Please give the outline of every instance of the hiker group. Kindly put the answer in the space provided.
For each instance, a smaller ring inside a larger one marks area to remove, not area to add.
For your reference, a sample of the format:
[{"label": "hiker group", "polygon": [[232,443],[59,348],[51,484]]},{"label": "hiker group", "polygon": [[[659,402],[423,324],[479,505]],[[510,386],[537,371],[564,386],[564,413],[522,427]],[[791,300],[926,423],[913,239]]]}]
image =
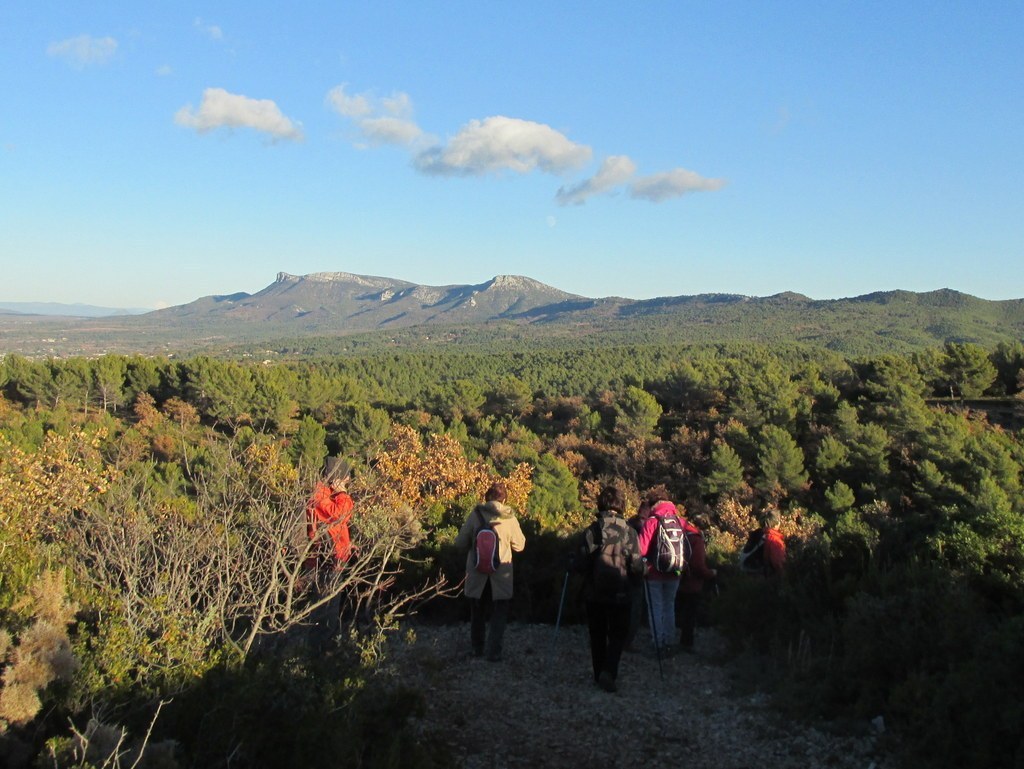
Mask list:
[{"label": "hiker group", "polygon": [[[560,624],[570,573],[581,575],[595,685],[607,691],[616,692],[620,660],[624,651],[647,651],[661,660],[679,653],[692,652],[704,585],[716,581],[717,570],[708,566],[705,532],[708,523],[701,515],[690,521],[685,507],[672,501],[665,486],[656,486],[645,495],[636,513],[627,520],[625,495],[617,485],[607,485],[598,493],[595,519],[572,541],[556,624]],[[503,640],[514,589],[513,553],[523,552],[527,541],[502,482],[490,485],[482,501],[468,514],[455,539],[455,547],[466,554],[464,592],[470,603],[470,637],[473,655],[494,663],[502,659]],[[347,491],[349,465],[331,457],[307,507],[307,534],[328,544],[308,559],[310,571],[340,571],[354,554],[348,527],[355,506]],[[783,571],[786,552],[777,514],[769,514],[761,528],[751,532],[740,556],[740,570],[770,577]],[[339,606],[330,601],[314,618],[316,626],[328,635],[337,631]],[[652,641],[648,651],[637,648],[637,634],[646,619]]]},{"label": "hiker group", "polygon": [[[615,692],[622,651],[634,648],[646,605],[653,654],[660,660],[680,652],[692,652],[702,590],[717,578],[717,570],[707,566],[705,520],[689,521],[684,507],[671,501],[666,488],[659,486],[647,493],[636,514],[627,520],[625,495],[619,487],[610,484],[599,491],[595,520],[580,533],[572,546],[556,622],[560,623],[570,571],[582,575],[594,681],[603,690]],[[509,604],[513,596],[513,552],[521,552],[527,542],[513,510],[505,503],[506,489],[497,482],[467,517],[455,541],[456,547],[466,552],[465,594],[471,606],[471,642],[474,655],[495,662],[500,660]],[[765,526],[752,534],[741,558],[741,569],[769,576],[781,572],[785,559],[785,543],[778,529],[778,518],[769,518]]]}]

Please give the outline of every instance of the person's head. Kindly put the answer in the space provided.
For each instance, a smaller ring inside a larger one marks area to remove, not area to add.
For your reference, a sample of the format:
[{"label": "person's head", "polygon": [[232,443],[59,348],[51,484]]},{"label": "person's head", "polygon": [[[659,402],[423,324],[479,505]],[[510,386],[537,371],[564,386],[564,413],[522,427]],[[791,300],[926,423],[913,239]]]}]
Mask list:
[{"label": "person's head", "polygon": [[670,496],[666,486],[664,484],[660,484],[649,489],[645,495],[645,500],[649,507],[653,507],[660,501],[670,501]]},{"label": "person's head", "polygon": [[598,509],[602,511],[614,511],[620,514],[624,513],[625,505],[625,498],[621,489],[615,486],[605,486],[600,492],[597,498]]},{"label": "person's head", "polygon": [[350,475],[351,469],[347,462],[338,457],[328,457],[325,462],[323,475],[325,483],[331,487],[335,491],[343,490],[346,486]]},{"label": "person's head", "polygon": [[766,513],[763,518],[763,524],[765,528],[773,529],[777,529],[782,521],[778,511],[773,510]]},{"label": "person's head", "polygon": [[485,502],[495,502],[504,503],[507,498],[507,490],[504,484],[500,482],[495,482],[487,490],[484,497]]},{"label": "person's head", "polygon": [[702,531],[707,531],[710,527],[710,518],[705,514],[701,513],[694,516],[690,519],[693,524]]}]

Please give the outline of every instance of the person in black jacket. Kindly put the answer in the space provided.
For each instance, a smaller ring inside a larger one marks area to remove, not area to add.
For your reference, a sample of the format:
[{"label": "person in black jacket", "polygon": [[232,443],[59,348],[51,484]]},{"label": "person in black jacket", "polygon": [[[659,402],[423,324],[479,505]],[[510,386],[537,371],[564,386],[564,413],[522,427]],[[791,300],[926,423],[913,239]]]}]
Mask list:
[{"label": "person in black jacket", "polygon": [[631,584],[642,578],[644,567],[635,530],[627,524],[623,516],[625,502],[623,492],[615,486],[607,486],[599,493],[597,519],[583,531],[574,559],[577,570],[585,574],[584,595],[587,615],[595,683],[606,691],[616,692],[619,663],[629,628],[632,597]]}]

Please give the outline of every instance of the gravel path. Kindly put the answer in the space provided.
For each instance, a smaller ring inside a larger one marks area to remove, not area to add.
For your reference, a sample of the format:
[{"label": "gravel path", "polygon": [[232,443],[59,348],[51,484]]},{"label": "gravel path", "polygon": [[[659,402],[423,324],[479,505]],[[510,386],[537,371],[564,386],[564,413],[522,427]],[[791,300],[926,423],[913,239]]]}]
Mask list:
[{"label": "gravel path", "polygon": [[[896,764],[882,755],[868,723],[860,735],[837,734],[812,725],[781,721],[764,695],[740,695],[730,687],[728,669],[717,662],[719,640],[712,631],[701,630],[694,655],[679,655],[663,661],[664,682],[653,654],[625,653],[620,669],[618,693],[610,694],[598,689],[592,681],[586,627],[563,626],[555,639],[552,625],[510,625],[506,633],[503,661],[494,664],[471,656],[468,624],[441,626],[411,625],[405,632],[413,642],[395,641],[386,669],[428,692],[427,712],[418,728],[448,744],[466,769],[650,766],[669,769],[802,769],[822,767],[840,769],[888,769]],[[641,633],[638,644],[649,639]]]}]

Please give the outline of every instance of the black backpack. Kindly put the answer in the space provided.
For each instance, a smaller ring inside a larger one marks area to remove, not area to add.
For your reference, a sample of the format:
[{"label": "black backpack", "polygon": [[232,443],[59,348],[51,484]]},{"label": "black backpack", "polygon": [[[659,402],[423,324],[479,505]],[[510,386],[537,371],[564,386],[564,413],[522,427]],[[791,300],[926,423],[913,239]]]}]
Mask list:
[{"label": "black backpack", "polygon": [[604,595],[624,594],[629,586],[627,551],[625,551],[626,533],[623,526],[602,517],[593,524],[595,551],[592,557],[591,573],[595,592]]},{"label": "black backpack", "polygon": [[663,573],[680,574],[687,564],[687,542],[684,528],[678,517],[674,515],[657,516],[657,526],[655,534],[651,541],[649,557],[656,571]]},{"label": "black backpack", "polygon": [[765,570],[764,551],[764,528],[749,532],[748,538],[739,555],[739,564],[742,571],[752,573],[761,573]]}]

